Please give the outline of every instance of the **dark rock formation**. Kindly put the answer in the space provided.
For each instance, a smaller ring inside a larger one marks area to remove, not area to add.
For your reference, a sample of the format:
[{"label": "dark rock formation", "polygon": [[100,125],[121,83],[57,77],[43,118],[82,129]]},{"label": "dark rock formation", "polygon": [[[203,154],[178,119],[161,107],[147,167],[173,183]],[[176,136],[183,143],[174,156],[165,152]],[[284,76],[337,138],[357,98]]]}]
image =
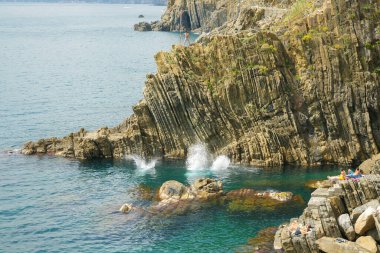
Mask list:
[{"label": "dark rock formation", "polygon": [[137,31],[152,31],[152,28],[150,23],[146,22],[139,22],[139,23],[134,25],[134,30]]},{"label": "dark rock formation", "polygon": [[[274,247],[277,250],[283,250],[286,252],[300,253],[307,252],[319,252],[319,251],[336,253],[341,252],[377,252],[378,242],[380,231],[379,221],[380,215],[380,174],[369,174],[357,181],[348,180],[340,181],[329,188],[319,188],[313,192],[307,207],[299,218],[292,220],[290,225],[281,226],[276,233]],[[301,233],[296,233],[297,228],[301,228]]]},{"label": "dark rock formation", "polygon": [[[208,1],[194,0],[186,2],[192,28],[203,27],[215,16],[231,17],[231,21],[217,28],[190,47],[174,46],[171,52],[161,52],[156,55],[158,70],[156,74],[147,76],[143,100],[134,107],[134,114],[119,126],[90,133],[81,131],[60,139],[54,138],[27,143],[22,150],[23,154],[35,154],[46,153],[75,158],[88,159],[95,157],[112,157],[117,158],[132,154],[147,156],[185,157],[188,147],[197,142],[205,142],[212,153],[228,155],[233,161],[262,166],[279,165],[287,163],[310,164],[333,163],[347,163],[364,160],[379,152],[380,138],[380,83],[379,2],[367,0],[296,2],[294,7],[285,10],[286,1],[280,6],[271,1],[264,4],[242,0],[238,8],[237,1]],[[156,27],[169,25],[172,31],[178,24],[177,11],[185,1],[169,1],[168,11]],[[219,10],[226,10],[227,14],[220,14]]]}]

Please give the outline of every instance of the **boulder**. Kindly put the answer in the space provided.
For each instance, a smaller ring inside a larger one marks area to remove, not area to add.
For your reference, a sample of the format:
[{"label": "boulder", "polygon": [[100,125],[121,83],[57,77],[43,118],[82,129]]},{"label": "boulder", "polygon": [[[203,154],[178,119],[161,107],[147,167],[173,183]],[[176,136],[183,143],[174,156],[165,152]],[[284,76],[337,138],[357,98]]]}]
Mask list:
[{"label": "boulder", "polygon": [[378,251],[377,245],[375,240],[370,236],[360,236],[356,241],[356,243],[366,249],[370,252],[373,253],[377,253]]},{"label": "boulder", "polygon": [[351,219],[354,224],[358,218],[367,208],[371,207],[375,209],[380,206],[380,203],[378,199],[375,199],[363,205],[357,207],[352,210],[351,215]]},{"label": "boulder", "polygon": [[191,185],[191,189],[196,192],[197,191],[205,191],[210,193],[214,193],[222,191],[222,181],[208,178],[200,178],[202,179],[198,179]]},{"label": "boulder", "polygon": [[140,18],[144,18],[144,15],[141,14],[137,17]]},{"label": "boulder", "polygon": [[354,228],[351,222],[350,218],[348,214],[343,214],[338,217],[338,224],[339,228],[341,231],[346,237],[348,239],[351,241],[355,240],[356,235],[355,232]]},{"label": "boulder", "polygon": [[220,196],[223,192],[222,183],[222,181],[208,178],[204,178],[200,179],[197,179],[191,186],[191,190],[194,195],[198,198],[203,199],[208,199],[208,198]]},{"label": "boulder", "polygon": [[134,30],[137,31],[141,31],[139,32],[146,31],[152,31],[152,28],[150,23],[146,22],[139,22],[139,23],[134,25]]},{"label": "boulder", "polygon": [[160,187],[159,192],[159,199],[162,200],[174,198],[172,199],[178,199],[189,198],[189,189],[181,183],[177,181],[173,180],[171,180],[166,182]]},{"label": "boulder", "polygon": [[371,207],[368,207],[359,217],[356,222],[354,228],[355,228],[355,232],[360,235],[363,235],[368,231],[374,228],[375,228],[375,223],[373,215],[375,214],[375,209]]},{"label": "boulder", "polygon": [[316,241],[316,243],[319,249],[320,250],[327,253],[369,253],[371,252],[354,242],[348,241],[344,239],[341,238],[323,237]]},{"label": "boulder", "polygon": [[124,204],[123,204],[119,210],[121,212],[125,213],[129,213],[132,209],[132,205],[130,204],[126,204],[128,203]]}]

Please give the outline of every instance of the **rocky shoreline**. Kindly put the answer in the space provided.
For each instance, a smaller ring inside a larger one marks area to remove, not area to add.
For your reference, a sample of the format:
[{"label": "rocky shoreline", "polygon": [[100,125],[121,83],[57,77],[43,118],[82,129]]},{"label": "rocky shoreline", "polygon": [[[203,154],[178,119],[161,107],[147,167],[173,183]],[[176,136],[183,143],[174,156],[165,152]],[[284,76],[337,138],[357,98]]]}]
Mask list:
[{"label": "rocky shoreline", "polygon": [[203,29],[210,32],[202,35],[198,42],[188,47],[174,46],[170,52],[159,52],[155,58],[158,66],[157,73],[147,75],[143,99],[133,108],[134,114],[117,126],[89,132],[82,129],[63,138],[50,138],[28,143],[22,149],[23,154],[47,154],[80,159],[107,158],[119,158],[134,154],[146,157],[170,157],[185,158],[189,147],[195,143],[206,143],[211,153],[227,155],[233,163],[241,163],[259,166],[273,166],[287,164],[314,165],[330,163],[348,164],[365,160],[379,152],[380,142],[380,68],[380,34],[379,17],[380,3],[367,0],[329,1],[314,1],[262,2],[254,0],[230,1],[181,0],[168,2],[168,8],[160,22],[167,30],[174,31],[178,29],[180,9],[187,9],[191,29]]},{"label": "rocky shoreline", "polygon": [[292,219],[289,224],[281,225],[275,235],[274,244],[274,249],[278,251],[304,253],[304,252],[349,253],[351,252],[376,253],[380,251],[380,160],[380,156],[375,157],[361,164],[366,166],[366,170],[369,174],[357,181],[349,180],[345,180],[339,181],[332,186],[327,188],[318,188],[313,192],[306,208],[300,217]]}]

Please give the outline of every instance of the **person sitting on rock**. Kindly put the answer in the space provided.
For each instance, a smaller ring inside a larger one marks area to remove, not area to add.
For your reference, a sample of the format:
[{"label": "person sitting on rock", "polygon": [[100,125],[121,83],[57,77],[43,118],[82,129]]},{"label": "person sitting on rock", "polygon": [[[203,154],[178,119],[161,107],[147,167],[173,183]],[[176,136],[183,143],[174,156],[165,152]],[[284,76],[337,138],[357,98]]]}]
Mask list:
[{"label": "person sitting on rock", "polygon": [[332,181],[341,180],[346,180],[347,176],[346,177],[346,173],[344,169],[341,169],[341,171],[340,175],[336,176],[328,176],[328,179]]}]

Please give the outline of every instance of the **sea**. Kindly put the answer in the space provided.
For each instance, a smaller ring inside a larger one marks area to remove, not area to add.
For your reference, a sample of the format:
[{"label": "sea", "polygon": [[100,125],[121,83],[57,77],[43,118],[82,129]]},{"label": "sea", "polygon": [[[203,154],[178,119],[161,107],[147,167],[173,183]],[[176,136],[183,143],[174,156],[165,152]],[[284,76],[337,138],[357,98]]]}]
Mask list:
[{"label": "sea", "polygon": [[[83,161],[47,156],[25,156],[18,153],[24,142],[52,136],[61,137],[80,129],[95,130],[101,127],[117,125],[132,113],[132,106],[142,98],[146,74],[156,72],[154,56],[157,52],[170,50],[172,46],[179,43],[179,34],[164,32],[134,32],[133,25],[138,22],[158,20],[166,7],[145,5],[69,3],[0,3],[0,252],[221,252],[243,252],[252,250],[246,243],[262,229],[271,226],[277,226],[301,214],[310,196],[311,190],[304,186],[308,180],[321,179],[330,174],[338,174],[338,167],[302,167],[288,166],[272,169],[229,164],[227,160],[201,156],[208,152],[196,152],[186,160],[161,160],[147,161],[138,157],[115,160],[103,160]],[[132,217],[117,210],[125,203],[147,209],[156,202],[155,198],[147,198],[144,193],[155,194],[162,183],[168,180],[176,180],[187,185],[205,176],[221,180],[226,191],[244,188],[271,191],[290,191],[302,197],[303,201],[293,202],[274,208],[232,208],[227,204],[217,204],[183,213],[156,217],[152,215]],[[217,160],[216,166],[212,166],[213,159]],[[192,34],[191,40],[195,40],[197,35]]]}]

